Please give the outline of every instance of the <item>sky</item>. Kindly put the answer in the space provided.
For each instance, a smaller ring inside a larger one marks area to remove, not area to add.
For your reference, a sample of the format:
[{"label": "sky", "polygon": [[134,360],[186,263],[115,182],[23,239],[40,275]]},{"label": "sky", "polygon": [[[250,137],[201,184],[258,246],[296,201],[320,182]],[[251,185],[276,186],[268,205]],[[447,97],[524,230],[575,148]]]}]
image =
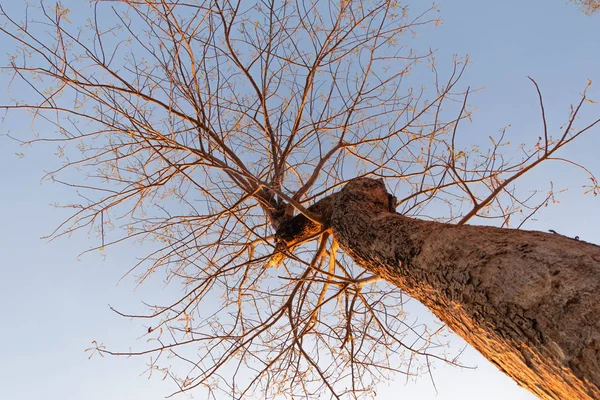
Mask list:
[{"label": "sky", "polygon": [[[110,311],[108,304],[124,309],[139,309],[140,301],[160,298],[175,289],[156,279],[136,289],[130,280],[119,281],[124,272],[143,254],[143,247],[131,245],[78,257],[82,251],[96,245],[90,237],[80,234],[50,242],[41,238],[51,232],[70,213],[53,207],[52,203],[71,200],[74,194],[59,185],[41,181],[45,171],[57,165],[54,147],[42,146],[24,149],[6,137],[0,137],[0,174],[3,184],[0,190],[0,267],[2,271],[0,298],[1,343],[0,398],[20,400],[46,399],[50,400],[161,399],[172,392],[172,384],[157,377],[150,379],[142,375],[148,360],[143,358],[89,357],[85,351],[95,339],[114,348],[126,349],[139,341],[144,329],[140,322],[123,319]],[[480,135],[486,138],[511,123],[510,134],[517,142],[542,135],[536,91],[527,77],[535,78],[543,91],[550,128],[556,130],[567,120],[570,103],[576,102],[588,79],[595,81],[588,93],[590,98],[600,102],[600,15],[587,17],[574,5],[562,0],[498,1],[457,0],[440,2],[439,9],[444,23],[437,28],[425,27],[416,38],[414,46],[437,49],[437,60],[448,65],[453,55],[469,55],[471,62],[461,85],[484,88],[469,101],[478,109],[472,122],[461,127],[464,140]],[[402,378],[379,387],[377,398],[462,399],[534,399],[532,395],[519,387],[469,347],[461,359],[464,364],[478,366],[473,371],[436,363],[433,371],[437,393],[427,376],[407,382]],[[595,243],[600,243],[596,227],[600,225],[599,198],[583,195],[584,176],[575,169],[557,163],[525,177],[521,184],[539,187],[551,179],[557,188],[570,188],[558,197],[559,203],[544,209],[526,228],[545,231],[549,229]],[[600,160],[595,153],[600,146],[600,129],[596,129],[560,155],[582,163],[600,176]],[[0,134],[30,135],[31,122],[27,117],[9,118],[0,121]],[[71,20],[82,21],[88,9],[84,2],[69,0],[62,3],[72,10]],[[0,0],[7,12],[22,13],[21,2]],[[0,75],[0,105],[6,102],[7,75]],[[600,117],[599,104],[586,107],[583,118]],[[6,50],[3,46],[0,56],[4,65]],[[454,342],[459,347],[462,341],[457,337]],[[25,152],[23,159],[15,154]]]}]

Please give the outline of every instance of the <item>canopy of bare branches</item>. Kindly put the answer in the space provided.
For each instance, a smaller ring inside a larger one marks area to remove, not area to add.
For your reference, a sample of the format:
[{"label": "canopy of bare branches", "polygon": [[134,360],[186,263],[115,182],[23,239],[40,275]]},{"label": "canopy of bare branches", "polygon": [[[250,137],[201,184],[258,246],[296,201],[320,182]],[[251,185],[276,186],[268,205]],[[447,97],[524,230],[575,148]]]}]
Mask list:
[{"label": "canopy of bare branches", "polygon": [[581,6],[582,10],[588,15],[590,15],[594,14],[600,10],[600,1],[596,0],[570,0],[573,2]]},{"label": "canopy of bare branches", "polygon": [[[312,205],[333,193],[354,177],[368,176],[383,178],[395,194],[398,213],[463,224],[478,216],[497,221],[497,225],[518,227],[554,196],[546,190],[521,199],[513,190],[514,181],[533,168],[556,157],[556,152],[589,130],[598,121],[585,123],[576,119],[586,100],[585,90],[572,109],[561,132],[545,131],[520,148],[520,158],[504,158],[504,134],[491,138],[489,148],[459,145],[459,122],[472,117],[469,96],[474,90],[458,85],[468,60],[457,58],[440,72],[433,53],[411,50],[411,36],[418,27],[439,22],[436,9],[411,12],[394,0],[346,1],[94,1],[88,21],[72,21],[68,9],[44,3],[28,9],[27,17],[8,15],[0,8],[2,37],[19,48],[3,68],[12,72],[11,103],[2,106],[10,116],[26,111],[45,132],[29,142],[54,142],[64,163],[47,177],[71,187],[81,195],[81,202],[67,205],[74,214],[52,234],[52,238],[83,230],[94,233],[97,251],[125,241],[146,241],[155,250],[127,272],[142,281],[155,272],[183,285],[182,295],[169,304],[151,305],[135,312],[115,311],[145,321],[148,346],[124,353],[98,345],[92,350],[107,354],[151,354],[150,372],[164,374],[176,383],[176,392],[202,388],[218,399],[223,391],[241,398],[259,395],[358,397],[372,392],[377,382],[398,374],[417,375],[426,371],[432,358],[455,362],[439,347],[446,342],[437,332],[406,318],[402,291],[359,269],[339,247]],[[275,241],[276,230],[299,214],[312,222],[314,233],[298,243]],[[577,165],[592,181],[589,191],[598,192],[597,180],[583,166]],[[539,93],[541,117],[545,123],[542,93],[532,80],[532,91]],[[443,215],[430,211],[441,204],[449,211]],[[36,100],[21,93],[35,93]]]}]

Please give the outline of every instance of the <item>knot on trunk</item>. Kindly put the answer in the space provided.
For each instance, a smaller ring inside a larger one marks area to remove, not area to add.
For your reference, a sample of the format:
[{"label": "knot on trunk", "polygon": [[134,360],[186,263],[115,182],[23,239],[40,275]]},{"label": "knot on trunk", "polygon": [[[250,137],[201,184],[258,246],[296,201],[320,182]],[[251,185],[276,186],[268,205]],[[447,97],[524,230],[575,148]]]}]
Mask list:
[{"label": "knot on trunk", "polygon": [[275,236],[275,242],[276,250],[270,265],[276,265],[280,263],[284,257],[290,254],[296,246],[318,236],[330,227],[330,222],[333,209],[333,199],[337,195],[333,194],[318,201],[306,209],[312,214],[319,217],[324,223],[320,224],[310,219],[301,213],[289,219],[283,219],[277,228]]}]

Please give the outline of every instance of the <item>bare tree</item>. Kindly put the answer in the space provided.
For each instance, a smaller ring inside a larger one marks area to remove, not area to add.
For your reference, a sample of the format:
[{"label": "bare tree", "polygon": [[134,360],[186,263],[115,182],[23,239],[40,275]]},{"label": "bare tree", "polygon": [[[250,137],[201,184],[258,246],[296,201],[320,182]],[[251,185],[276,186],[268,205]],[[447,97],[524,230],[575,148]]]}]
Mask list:
[{"label": "bare tree", "polygon": [[590,15],[594,14],[600,10],[600,2],[597,0],[570,0],[573,2],[581,6],[582,9],[585,14]]},{"label": "bare tree", "polygon": [[[59,237],[82,229],[97,233],[96,251],[129,240],[150,240],[155,249],[126,273],[138,275],[140,283],[156,272],[184,285],[184,295],[167,305],[148,305],[147,313],[114,312],[146,321],[149,348],[119,353],[96,343],[92,350],[103,354],[152,355],[149,371],[171,377],[180,392],[202,387],[215,399],[222,390],[239,399],[252,396],[359,397],[373,392],[377,382],[398,374],[416,375],[427,372],[432,358],[459,365],[454,356],[446,356],[439,331],[407,321],[404,309],[406,294],[415,297],[507,374],[543,398],[595,398],[599,393],[598,332],[599,247],[558,235],[464,225],[477,217],[495,220],[501,228],[519,227],[555,196],[551,190],[521,197],[514,182],[549,159],[574,165],[591,178],[590,194],[600,190],[593,174],[577,162],[560,158],[557,152],[594,127],[600,120],[581,125],[576,119],[587,99],[585,92],[572,108],[562,132],[555,136],[547,128],[542,94],[534,80],[545,130],[514,161],[503,155],[508,147],[502,131],[488,150],[458,144],[459,122],[470,117],[469,90],[457,85],[468,60],[456,59],[448,73],[439,72],[432,52],[419,53],[407,47],[411,33],[420,26],[438,22],[433,8],[413,17],[399,2],[388,0],[358,1],[94,1],[92,17],[80,28],[70,23],[69,10],[58,4],[30,8],[23,22],[1,10],[3,39],[13,41],[18,49],[3,69],[11,71],[13,100],[2,107],[10,112],[29,111],[30,118],[56,130],[24,143],[55,142],[64,163],[47,177],[76,189],[83,201],[69,205],[74,214],[50,236]],[[525,296],[522,291],[537,281],[539,296]],[[564,323],[573,324],[574,339],[560,340],[567,332]],[[574,317],[554,320],[569,304]],[[428,66],[430,74],[411,75],[419,64]],[[402,186],[402,199],[388,193],[383,182],[395,191]],[[81,171],[80,178],[62,178],[71,170]],[[548,276],[566,277],[558,288]],[[18,97],[25,89],[37,99]],[[431,214],[445,204],[446,215]],[[550,303],[548,289],[559,294]],[[516,275],[503,272],[510,266]]]}]

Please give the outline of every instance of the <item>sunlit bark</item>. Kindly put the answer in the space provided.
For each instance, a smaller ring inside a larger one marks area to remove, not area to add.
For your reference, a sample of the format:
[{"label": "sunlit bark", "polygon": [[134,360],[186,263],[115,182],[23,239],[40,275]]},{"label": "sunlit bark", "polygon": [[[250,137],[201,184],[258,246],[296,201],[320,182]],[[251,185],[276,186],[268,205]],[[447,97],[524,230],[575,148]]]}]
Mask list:
[{"label": "sunlit bark", "polygon": [[600,246],[555,234],[481,226],[444,224],[405,217],[390,210],[390,197],[382,181],[364,178],[350,182],[338,193],[326,200],[330,205],[324,215],[341,247],[356,263],[397,286],[424,305],[506,374],[541,398],[558,399],[600,399]]}]

